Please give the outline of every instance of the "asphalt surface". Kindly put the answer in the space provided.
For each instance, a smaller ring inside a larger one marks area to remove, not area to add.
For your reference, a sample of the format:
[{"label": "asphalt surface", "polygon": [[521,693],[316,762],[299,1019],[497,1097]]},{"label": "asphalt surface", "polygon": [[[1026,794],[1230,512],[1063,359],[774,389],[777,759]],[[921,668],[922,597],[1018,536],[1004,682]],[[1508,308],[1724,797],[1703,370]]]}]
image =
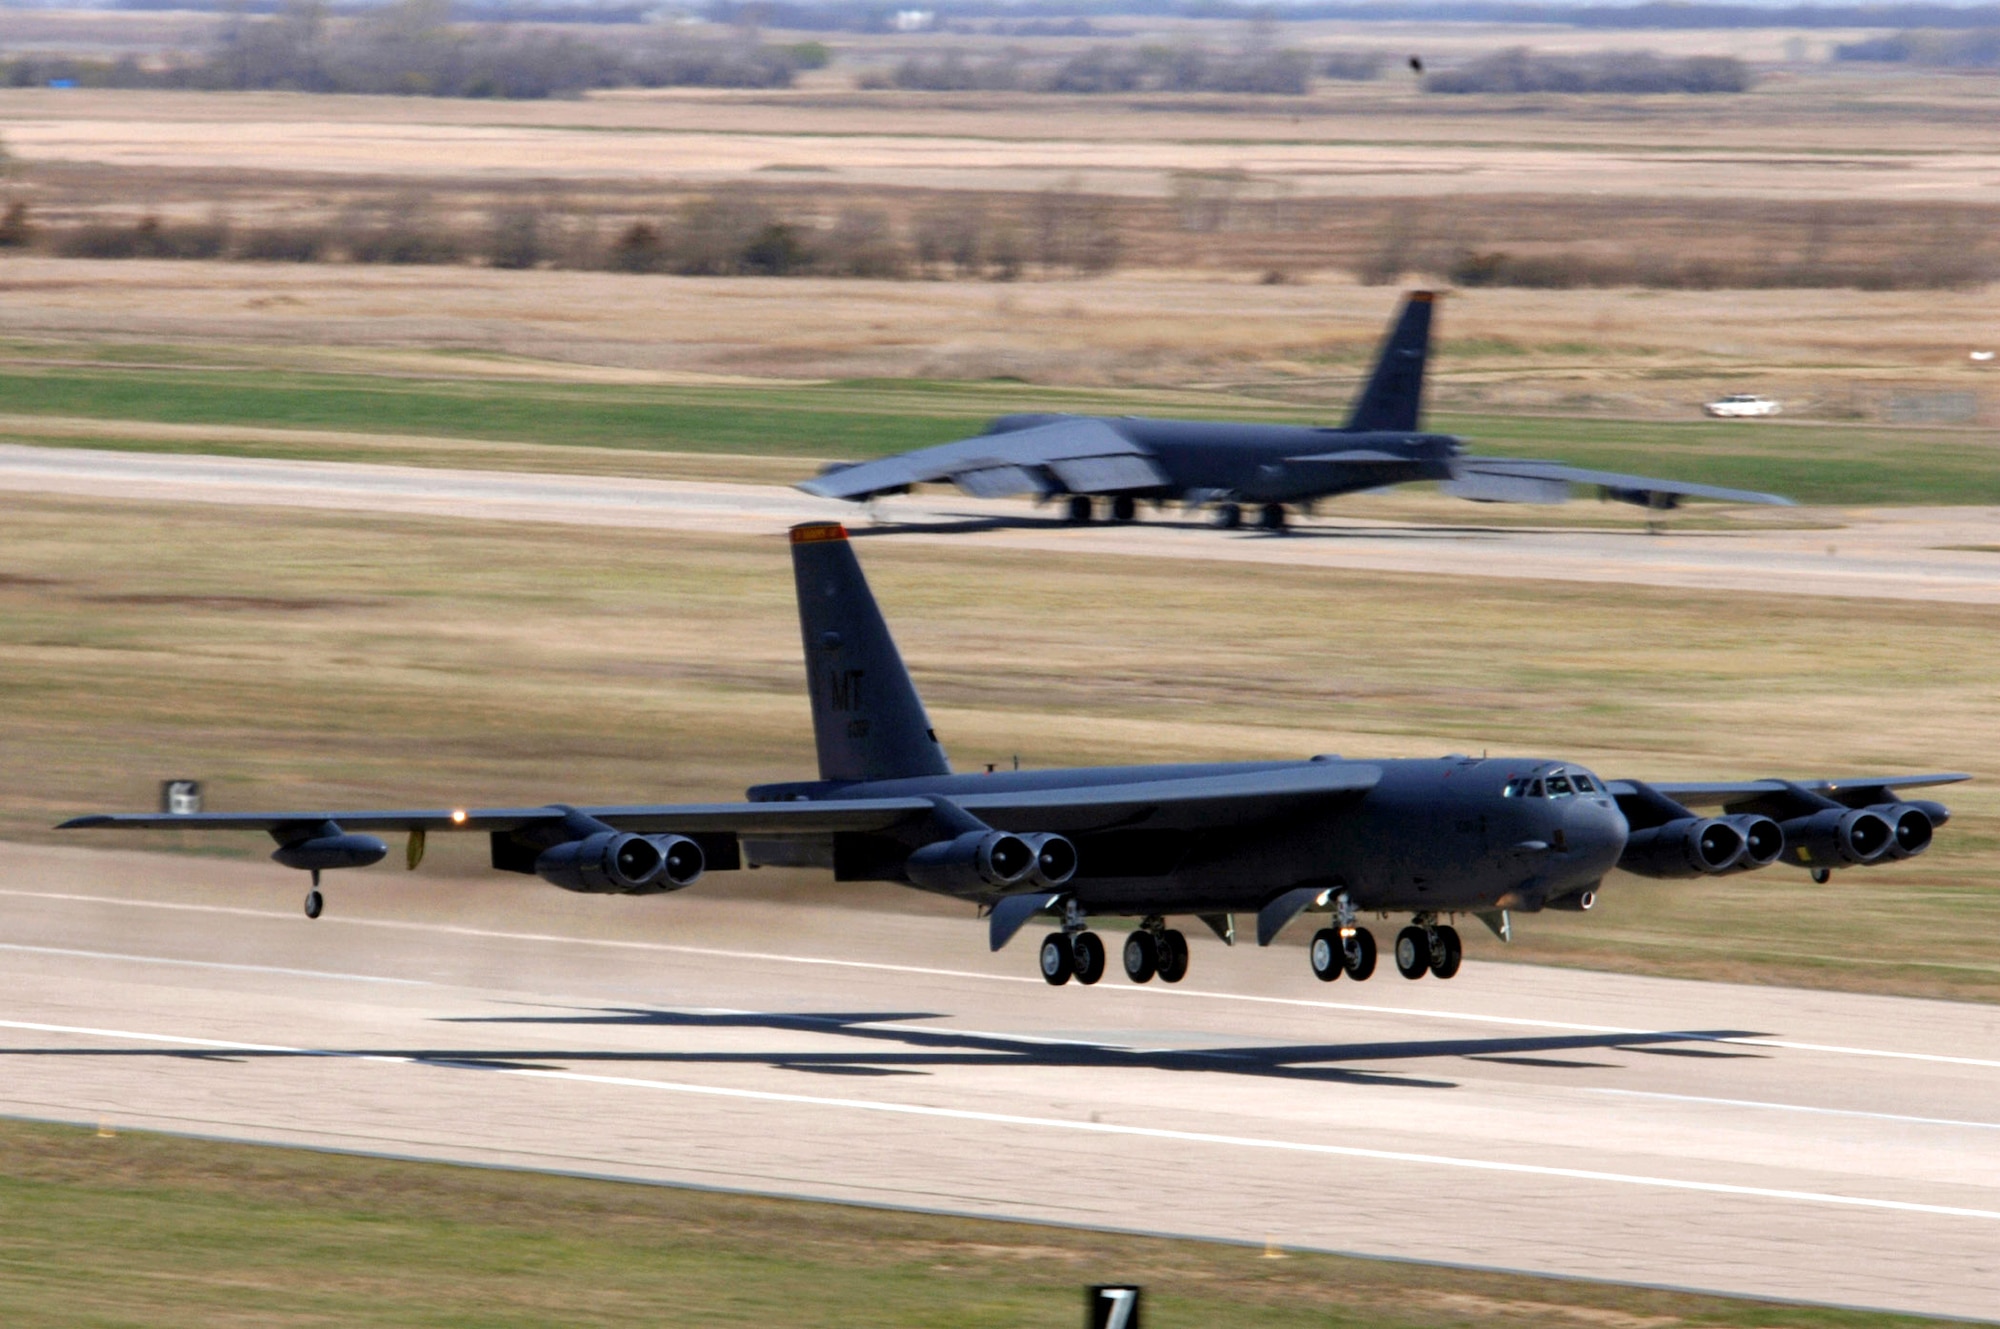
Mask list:
[{"label": "asphalt surface", "polygon": [[984,546],[1079,554],[1133,555],[1394,572],[1550,579],[1728,591],[2000,604],[2000,509],[1985,507],[1841,509],[1814,513],[1837,525],[1647,534],[1635,530],[1527,529],[1378,522],[1341,516],[1336,501],[1325,519],[1302,524],[1286,535],[1217,531],[1178,516],[1128,525],[1074,526],[1022,500],[978,501],[944,490],[885,500],[870,510],[776,486],[154,454],[0,445],[0,491],[70,494],[97,499],[177,501],[743,534],[774,534],[801,520],[840,519],[873,537],[923,541],[980,541]]},{"label": "asphalt surface", "polygon": [[1498,944],[1480,933],[1458,979],[1316,983],[1298,946],[1228,948],[1202,931],[1185,984],[1049,989],[1033,975],[1033,932],[995,957],[973,918],[731,899],[726,876],[652,900],[572,897],[523,879],[469,881],[383,869],[330,877],[328,916],[310,924],[298,913],[299,875],[261,864],[88,848],[0,846],[0,1113],[1238,1240],[1971,1317],[2000,1315],[2000,1008],[1668,980],[1485,963]]}]

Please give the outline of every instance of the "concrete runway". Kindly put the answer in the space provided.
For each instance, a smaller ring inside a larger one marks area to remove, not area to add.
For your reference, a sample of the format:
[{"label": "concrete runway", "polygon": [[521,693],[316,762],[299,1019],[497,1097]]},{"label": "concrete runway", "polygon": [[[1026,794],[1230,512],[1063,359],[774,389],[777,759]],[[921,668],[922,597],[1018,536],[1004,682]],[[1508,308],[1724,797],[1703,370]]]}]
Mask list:
[{"label": "concrete runway", "polygon": [[677,896],[639,900],[572,897],[525,880],[457,880],[383,869],[330,877],[328,916],[309,924],[298,914],[299,875],[260,865],[92,848],[0,846],[0,1113],[1199,1236],[1962,1316],[2000,1317],[2000,1008],[1651,979],[1470,961],[1456,980],[1316,983],[1298,946],[1228,949],[1202,932],[1186,984],[1049,989],[1032,974],[1032,934],[992,957],[973,918],[730,900],[725,876]]},{"label": "concrete runway", "polygon": [[1824,512],[1840,529],[1783,528],[1648,535],[1635,531],[1406,525],[1342,517],[1335,501],[1325,519],[1301,525],[1284,538],[1251,532],[1221,533],[1182,519],[1078,528],[1023,501],[978,501],[943,490],[883,501],[874,511],[887,524],[870,529],[867,510],[777,486],[171,455],[0,445],[0,490],[154,501],[180,501],[746,534],[775,534],[798,521],[835,518],[883,539],[965,542],[1030,551],[1163,557],[1391,572],[1530,578],[1747,592],[2000,604],[2000,509],[1988,507],[1843,509]]}]

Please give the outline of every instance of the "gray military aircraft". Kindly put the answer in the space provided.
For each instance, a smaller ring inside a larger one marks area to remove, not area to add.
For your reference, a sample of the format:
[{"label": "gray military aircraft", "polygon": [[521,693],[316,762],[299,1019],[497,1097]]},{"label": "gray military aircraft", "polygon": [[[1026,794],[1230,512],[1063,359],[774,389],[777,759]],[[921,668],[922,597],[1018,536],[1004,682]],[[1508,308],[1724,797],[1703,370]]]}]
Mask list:
[{"label": "gray military aircraft", "polygon": [[1321,498],[1415,481],[1438,481],[1445,492],[1475,501],[1549,503],[1567,502],[1573,485],[1595,486],[1602,497],[1656,509],[1674,508],[1686,497],[1741,503],[1790,505],[1783,496],[1568,466],[1555,462],[1470,455],[1458,437],[1421,431],[1420,420],[1434,293],[1409,293],[1345,426],[1334,428],[1055,414],[1018,414],[999,417],[983,435],[862,463],[836,465],[796,487],[819,496],[859,501],[906,491],[914,484],[948,480],[975,497],[1066,497],[1071,520],[1090,521],[1104,497],[1113,520],[1132,520],[1142,499],[1210,509],[1215,526],[1239,528],[1247,505],[1257,508],[1259,529],[1283,530],[1290,506],[1306,506]]},{"label": "gray military aircraft", "polygon": [[370,831],[407,831],[412,869],[433,830],[488,834],[493,866],[584,893],[647,895],[683,889],[707,872],[765,865],[830,868],[836,881],[890,881],[975,902],[988,914],[990,946],[998,951],[1033,917],[1054,913],[1061,922],[1040,947],[1040,970],[1049,983],[1096,982],[1106,969],[1106,948],[1087,923],[1094,914],[1139,918],[1121,949],[1131,979],[1178,982],[1189,969],[1188,941],[1167,919],[1192,915],[1232,942],[1236,913],[1254,913],[1260,946],[1303,912],[1334,915],[1312,938],[1310,965],[1322,980],[1370,977],[1378,952],[1361,915],[1410,914],[1394,945],[1394,963],[1406,978],[1457,973],[1463,946],[1450,918],[1469,912],[1507,938],[1511,911],[1588,910],[1611,868],[1667,879],[1710,876],[1793,863],[1825,882],[1834,868],[1888,863],[1922,853],[1949,814],[1938,802],[1901,800],[1895,791],[1965,780],[1963,775],[1664,783],[1605,779],[1573,763],[1533,758],[1341,759],[954,773],[840,525],[816,522],[792,528],[791,547],[819,766],[818,780],[757,786],[739,803],[391,811],[84,815],[61,828],[239,828],[270,833],[277,863],[313,874],[305,914],[321,914],[320,872],[379,863],[388,847]]}]

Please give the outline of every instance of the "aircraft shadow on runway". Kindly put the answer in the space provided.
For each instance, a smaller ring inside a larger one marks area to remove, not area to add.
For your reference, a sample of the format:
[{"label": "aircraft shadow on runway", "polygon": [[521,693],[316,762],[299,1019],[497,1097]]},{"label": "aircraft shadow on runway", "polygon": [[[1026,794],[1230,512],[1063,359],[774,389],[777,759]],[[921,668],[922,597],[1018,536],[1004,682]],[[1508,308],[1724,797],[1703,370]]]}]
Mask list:
[{"label": "aircraft shadow on runway", "polygon": [[[1568,533],[1571,527],[1527,528],[1451,525],[1353,526],[1291,525],[1279,533],[1249,528],[1223,533],[1200,523],[1135,519],[1131,522],[1094,524],[1098,529],[1187,531],[1210,538],[1248,540],[1320,539],[1422,539],[1453,538],[1473,540],[1524,534]],[[847,528],[851,538],[922,534],[973,534],[1015,530],[1048,531],[1085,529],[1064,516],[969,514],[954,514],[943,520],[881,520]],[[1622,529],[1602,532],[1621,535]]]},{"label": "aircraft shadow on runway", "polygon": [[943,1018],[935,1013],[910,1011],[835,1013],[713,1013],[637,1008],[606,1008],[582,1014],[452,1017],[446,1023],[713,1030],[752,1029],[828,1035],[854,1040],[856,1047],[825,1051],[398,1048],[300,1049],[68,1048],[0,1048],[0,1057],[133,1057],[220,1062],[325,1057],[375,1057],[478,1069],[559,1069],[569,1064],[686,1066],[759,1064],[778,1069],[829,1075],[864,1076],[920,1075],[966,1067],[1141,1069],[1445,1089],[1458,1087],[1454,1081],[1353,1068],[1355,1063],[1463,1059],[1550,1069],[1618,1069],[1618,1064],[1553,1057],[1552,1053],[1615,1052],[1708,1058],[1764,1058],[1761,1053],[1688,1045],[1767,1036],[1738,1030],[1553,1035],[1193,1048],[1161,1048],[909,1027],[912,1021]]}]

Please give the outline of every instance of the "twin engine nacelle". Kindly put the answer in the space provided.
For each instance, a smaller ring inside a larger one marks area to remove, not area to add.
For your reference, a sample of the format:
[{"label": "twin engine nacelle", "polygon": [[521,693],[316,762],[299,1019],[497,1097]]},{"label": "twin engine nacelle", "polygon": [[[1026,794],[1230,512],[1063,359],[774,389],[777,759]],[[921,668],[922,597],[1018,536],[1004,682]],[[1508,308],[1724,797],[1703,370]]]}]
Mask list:
[{"label": "twin engine nacelle", "polygon": [[1857,809],[1829,808],[1780,823],[1762,815],[1742,814],[1716,818],[1685,817],[1630,834],[1619,866],[1640,876],[1679,878],[1755,870],[1781,860],[1816,870],[1913,857],[1927,849],[1935,831],[1950,815],[1941,804],[1908,801]]},{"label": "twin engine nacelle", "polygon": [[566,890],[582,893],[653,894],[677,890],[692,884],[702,875],[706,864],[703,853],[696,841],[677,835],[645,835],[607,830],[550,847],[537,857],[534,872],[544,880]]},{"label": "twin engine nacelle", "polygon": [[988,892],[1063,886],[1074,876],[1079,861],[1074,844],[1058,834],[1019,834],[987,830],[977,830],[917,848],[905,862],[905,874],[912,884],[924,889],[958,895],[980,895]]},{"label": "twin engine nacelle", "polygon": [[1619,867],[1639,875],[1660,878],[1684,878],[1752,870],[1771,865],[1785,851],[1787,840],[1779,824],[1767,816],[1745,814],[1716,818],[1685,817],[1630,834]]},{"label": "twin engine nacelle", "polygon": [[1819,869],[1911,858],[1928,849],[1936,827],[1948,820],[1948,811],[1940,804],[1914,801],[1879,805],[1861,809],[1831,808],[1783,823],[1785,842],[1784,858],[1793,864]]}]

